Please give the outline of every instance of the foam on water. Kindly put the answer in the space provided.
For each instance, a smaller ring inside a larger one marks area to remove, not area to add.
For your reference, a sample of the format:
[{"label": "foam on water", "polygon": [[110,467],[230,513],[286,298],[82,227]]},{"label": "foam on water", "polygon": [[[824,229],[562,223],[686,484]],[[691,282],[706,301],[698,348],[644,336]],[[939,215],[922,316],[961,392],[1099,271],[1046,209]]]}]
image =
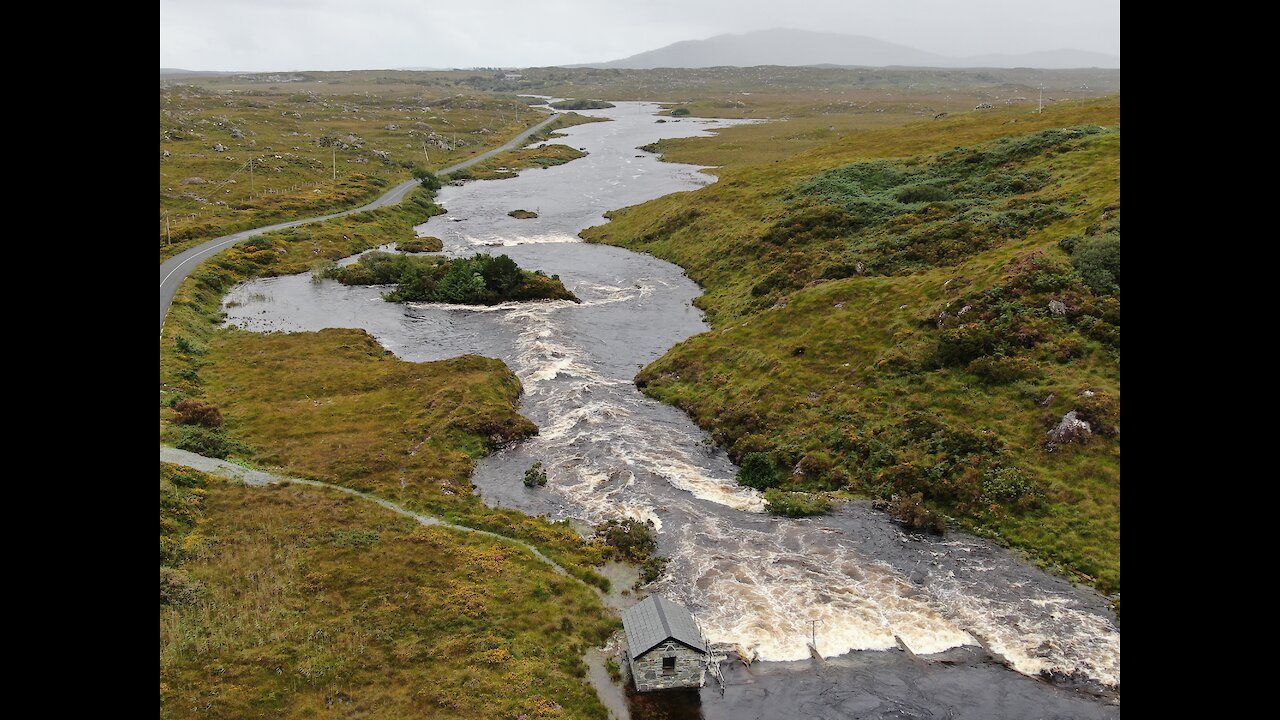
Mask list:
[{"label": "foam on water", "polygon": [[[576,232],[599,221],[603,212],[711,181],[693,168],[634,157],[635,147],[657,138],[691,135],[710,125],[654,124],[631,103],[620,103],[618,110],[586,112],[614,117],[614,122],[569,127],[573,145],[590,151],[584,159],[510,179],[445,187],[439,198],[450,214],[432,218],[418,233],[442,238],[447,256],[465,256],[496,242],[523,267],[559,275],[583,302],[511,303],[489,307],[384,303],[379,289],[310,283],[306,275],[249,282],[229,293],[228,321],[253,330],[312,330],[336,326],[365,328],[401,358],[418,361],[475,353],[503,358],[525,386],[521,411],[540,427],[540,435],[482,460],[473,479],[485,499],[539,514],[592,522],[623,516],[655,523],[661,552],[672,561],[654,589],[688,605],[712,640],[737,643],[775,661],[806,658],[811,631],[823,656],[904,646],[920,656],[981,642],[1028,676],[1047,670],[1077,672],[1105,685],[1119,684],[1119,635],[1101,598],[1028,566],[988,543],[958,534],[945,539],[909,537],[871,508],[854,503],[828,516],[799,520],[768,516],[760,493],[735,484],[736,468],[683,413],[642,396],[632,382],[635,372],[682,339],[707,329],[690,301],[700,292],[679,268],[646,256],[576,241]],[[526,489],[519,479],[532,462],[542,462],[549,480],[546,488]],[[515,208],[539,208],[538,219],[516,221],[505,214]]]}]

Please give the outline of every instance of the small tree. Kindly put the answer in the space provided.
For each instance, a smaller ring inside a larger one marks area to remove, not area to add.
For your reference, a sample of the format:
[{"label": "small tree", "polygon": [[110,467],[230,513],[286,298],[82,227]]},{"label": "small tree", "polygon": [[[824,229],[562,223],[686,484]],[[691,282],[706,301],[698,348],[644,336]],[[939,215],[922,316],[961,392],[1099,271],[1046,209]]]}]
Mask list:
[{"label": "small tree", "polygon": [[501,298],[505,298],[521,284],[522,274],[516,262],[505,254],[489,259],[485,263],[481,272],[487,288]]},{"label": "small tree", "polygon": [[542,462],[537,462],[525,471],[523,483],[526,487],[542,487],[547,484],[548,478],[546,473],[542,468]]},{"label": "small tree", "polygon": [[436,301],[463,304],[472,304],[482,301],[486,288],[483,277],[475,271],[472,263],[465,260],[456,260],[451,263],[449,269],[439,281],[435,284],[434,293]]},{"label": "small tree", "polygon": [[770,454],[762,452],[753,452],[748,454],[744,457],[737,475],[737,480],[739,484],[759,490],[764,490],[778,485],[784,477]]},{"label": "small tree", "polygon": [[412,173],[414,178],[418,180],[422,187],[433,193],[441,188],[443,185],[442,181],[432,172],[423,168],[415,168]]}]

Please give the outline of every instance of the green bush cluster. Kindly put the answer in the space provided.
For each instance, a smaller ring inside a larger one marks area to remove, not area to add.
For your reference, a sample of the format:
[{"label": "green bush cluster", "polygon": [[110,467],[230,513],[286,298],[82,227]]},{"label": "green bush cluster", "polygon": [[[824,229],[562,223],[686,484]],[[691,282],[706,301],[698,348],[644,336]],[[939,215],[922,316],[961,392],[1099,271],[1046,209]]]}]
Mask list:
[{"label": "green bush cluster", "polygon": [[428,170],[421,168],[414,168],[412,172],[413,177],[419,181],[420,185],[428,191],[434,193],[443,187],[443,182],[435,174]]},{"label": "green bush cluster", "polygon": [[374,251],[364,254],[358,263],[332,268],[325,275],[347,285],[368,285],[397,284],[397,288],[386,295],[387,300],[398,302],[436,302],[460,304],[496,304],[501,302],[546,299],[576,299],[556,277],[548,277],[537,272],[522,271],[508,255],[493,256],[482,254],[451,260],[440,257],[420,257]]},{"label": "green bush cluster", "polygon": [[740,462],[736,479],[739,484],[759,490],[765,490],[775,487],[785,479],[786,475],[783,469],[779,468],[773,456],[764,452],[753,452],[745,455]]},{"label": "green bush cluster", "polygon": [[[786,293],[819,278],[837,279],[857,274],[898,275],[954,263],[1006,241],[1023,237],[1069,214],[1062,200],[1024,196],[1047,188],[1054,178],[1048,170],[1030,165],[1047,154],[1064,153],[1085,146],[1085,137],[1102,131],[1093,126],[1046,131],[1021,138],[1010,138],[941,154],[929,162],[910,165],[887,160],[861,162],[827,171],[799,186],[785,213],[764,232],[760,239],[769,246],[806,252],[806,262],[788,265],[763,279],[751,289],[755,298]],[[1093,250],[1082,263],[1105,264]]]},{"label": "green bush cluster", "polygon": [[173,432],[174,445],[180,449],[208,457],[223,459],[232,454],[245,454],[249,453],[249,448],[242,443],[230,437],[219,430],[199,425],[178,425]]},{"label": "green bush cluster", "polygon": [[641,565],[641,572],[637,582],[638,586],[652,583],[661,577],[670,561],[669,557],[657,555],[653,555],[645,560]]},{"label": "green bush cluster", "polygon": [[524,472],[523,483],[526,487],[542,487],[546,485],[548,481],[548,476],[544,470],[541,462],[536,462]]},{"label": "green bush cluster", "polygon": [[609,520],[594,527],[596,539],[602,542],[608,549],[609,554],[618,560],[637,563],[643,563],[650,559],[657,548],[656,534],[652,523],[644,522],[630,518]]}]

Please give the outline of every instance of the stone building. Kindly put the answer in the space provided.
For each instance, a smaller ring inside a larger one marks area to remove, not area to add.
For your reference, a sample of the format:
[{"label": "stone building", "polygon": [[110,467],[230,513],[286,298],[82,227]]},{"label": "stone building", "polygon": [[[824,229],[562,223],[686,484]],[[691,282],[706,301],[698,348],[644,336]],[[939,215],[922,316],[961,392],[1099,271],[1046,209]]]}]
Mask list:
[{"label": "stone building", "polygon": [[681,688],[697,688],[702,686],[707,665],[707,646],[689,610],[655,594],[623,612],[622,617],[627,643],[627,659],[636,688],[640,692],[655,690]]}]

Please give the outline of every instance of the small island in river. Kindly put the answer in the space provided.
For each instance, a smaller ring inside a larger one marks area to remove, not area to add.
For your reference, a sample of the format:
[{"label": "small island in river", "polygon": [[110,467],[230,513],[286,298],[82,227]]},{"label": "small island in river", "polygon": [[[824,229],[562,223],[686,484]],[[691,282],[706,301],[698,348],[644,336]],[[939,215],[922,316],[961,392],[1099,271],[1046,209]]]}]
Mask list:
[{"label": "small island in river", "polygon": [[492,256],[479,253],[470,258],[449,259],[437,256],[424,257],[375,251],[364,254],[358,262],[344,266],[334,266],[319,272],[320,277],[335,279],[345,285],[371,285],[396,284],[397,288],[383,296],[390,302],[432,302],[481,305],[492,305],[508,301],[559,300],[580,301],[571,291],[567,290],[557,275],[548,276],[541,272],[522,270],[508,255]]}]

